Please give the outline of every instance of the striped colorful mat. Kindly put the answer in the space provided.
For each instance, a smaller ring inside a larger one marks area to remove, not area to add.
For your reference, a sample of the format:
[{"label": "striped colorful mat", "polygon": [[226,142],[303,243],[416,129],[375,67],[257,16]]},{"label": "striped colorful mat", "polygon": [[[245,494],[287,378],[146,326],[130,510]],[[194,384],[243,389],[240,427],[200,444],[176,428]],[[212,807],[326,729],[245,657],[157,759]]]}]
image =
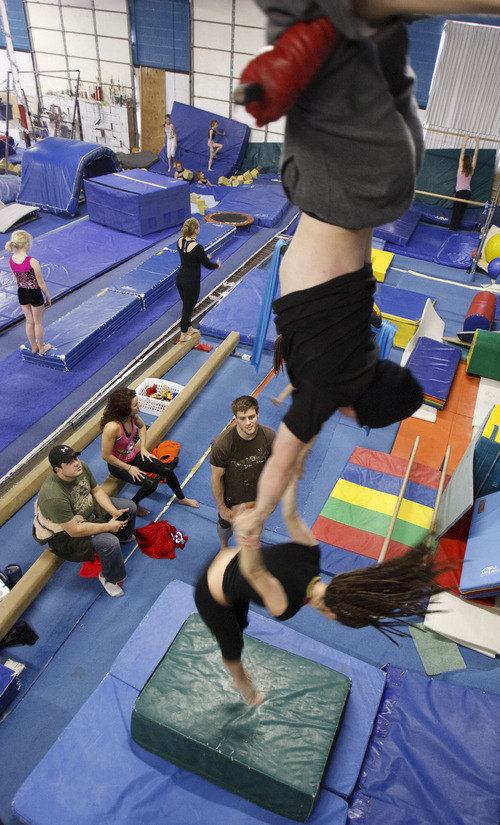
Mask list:
[{"label": "striped colorful mat", "polygon": [[[377,560],[390,524],[407,467],[407,460],[399,457],[357,447],[351,456],[312,529],[313,535],[320,541]],[[414,463],[387,551],[386,560],[399,556],[426,538],[430,525],[440,477],[440,471],[425,465]]]}]

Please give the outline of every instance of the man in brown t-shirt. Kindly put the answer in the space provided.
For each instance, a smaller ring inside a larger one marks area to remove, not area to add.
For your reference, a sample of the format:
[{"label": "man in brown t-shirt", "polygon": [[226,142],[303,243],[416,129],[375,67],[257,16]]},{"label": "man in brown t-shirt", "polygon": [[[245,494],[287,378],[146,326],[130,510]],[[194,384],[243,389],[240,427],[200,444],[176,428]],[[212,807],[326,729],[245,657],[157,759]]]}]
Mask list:
[{"label": "man in brown t-shirt", "polygon": [[256,399],[251,396],[241,396],[233,401],[232,410],[235,417],[235,425],[215,438],[212,443],[210,456],[212,489],[219,513],[217,530],[221,543],[221,549],[227,548],[229,540],[233,532],[232,523],[235,515],[246,507],[252,506],[256,499],[258,479],[265,463],[270,455],[275,433],[271,428],[258,424],[259,407]]}]

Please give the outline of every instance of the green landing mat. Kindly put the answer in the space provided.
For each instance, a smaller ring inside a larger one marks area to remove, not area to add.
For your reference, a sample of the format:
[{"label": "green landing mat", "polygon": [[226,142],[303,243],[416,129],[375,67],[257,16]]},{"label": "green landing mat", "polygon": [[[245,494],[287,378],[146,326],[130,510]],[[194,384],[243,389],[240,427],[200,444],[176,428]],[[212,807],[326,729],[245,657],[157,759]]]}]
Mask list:
[{"label": "green landing mat", "polygon": [[218,645],[198,615],[193,613],[184,624],[173,643],[140,693],[132,712],[131,735],[136,743],[155,754],[277,814],[302,822],[310,817],[349,693],[351,680],[343,674],[245,635],[244,663],[251,673],[256,689],[264,693],[266,698],[259,708],[248,707],[240,698],[222,664]]}]

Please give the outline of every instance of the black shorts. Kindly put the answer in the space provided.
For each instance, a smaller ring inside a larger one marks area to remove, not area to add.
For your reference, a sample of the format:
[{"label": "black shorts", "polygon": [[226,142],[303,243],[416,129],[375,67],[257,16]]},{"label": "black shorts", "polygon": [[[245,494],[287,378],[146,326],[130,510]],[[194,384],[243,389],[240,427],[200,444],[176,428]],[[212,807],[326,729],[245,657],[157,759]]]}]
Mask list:
[{"label": "black shorts", "polygon": [[22,287],[18,287],[18,299],[21,306],[28,305],[35,307],[44,306],[44,297],[40,288],[33,289]]},{"label": "black shorts", "polygon": [[229,661],[240,660],[243,647],[243,630],[248,626],[248,613],[249,601],[244,601],[230,607],[225,607],[217,603],[210,593],[207,577],[207,568],[200,577],[195,589],[195,603],[199,614],[218,642],[223,657]]}]

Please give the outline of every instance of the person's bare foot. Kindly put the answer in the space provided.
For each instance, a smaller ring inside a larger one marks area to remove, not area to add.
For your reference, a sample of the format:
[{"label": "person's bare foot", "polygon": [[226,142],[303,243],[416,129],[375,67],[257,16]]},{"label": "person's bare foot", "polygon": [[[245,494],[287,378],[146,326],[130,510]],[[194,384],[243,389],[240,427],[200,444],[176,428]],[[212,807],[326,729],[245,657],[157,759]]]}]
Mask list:
[{"label": "person's bare foot", "polygon": [[181,342],[187,342],[190,340],[191,336],[188,332],[184,333],[181,332],[179,340]]},{"label": "person's bare foot", "polygon": [[38,345],[35,345],[35,347],[32,346],[31,349],[32,354],[34,354],[39,350]]},{"label": "person's bare foot", "polygon": [[256,691],[253,685],[250,675],[245,667],[244,670],[245,679],[241,683],[233,679],[234,686],[246,703],[251,706],[258,706],[262,704],[265,698],[263,694]]},{"label": "person's bare foot", "polygon": [[39,351],[40,354],[43,355],[51,349],[52,349],[52,345],[51,343],[43,345],[43,346]]},{"label": "person's bare foot", "polygon": [[199,505],[200,506],[198,501],[194,499],[190,499],[186,497],[185,497],[181,499],[177,499],[178,503],[184,505],[189,506],[195,508],[199,508]]},{"label": "person's bare foot", "polygon": [[145,517],[149,515],[150,515],[150,511],[139,504],[137,504],[137,516],[140,517]]},{"label": "person's bare foot", "polygon": [[197,331],[194,327],[190,326],[188,329],[187,334],[190,335],[191,335]]}]

